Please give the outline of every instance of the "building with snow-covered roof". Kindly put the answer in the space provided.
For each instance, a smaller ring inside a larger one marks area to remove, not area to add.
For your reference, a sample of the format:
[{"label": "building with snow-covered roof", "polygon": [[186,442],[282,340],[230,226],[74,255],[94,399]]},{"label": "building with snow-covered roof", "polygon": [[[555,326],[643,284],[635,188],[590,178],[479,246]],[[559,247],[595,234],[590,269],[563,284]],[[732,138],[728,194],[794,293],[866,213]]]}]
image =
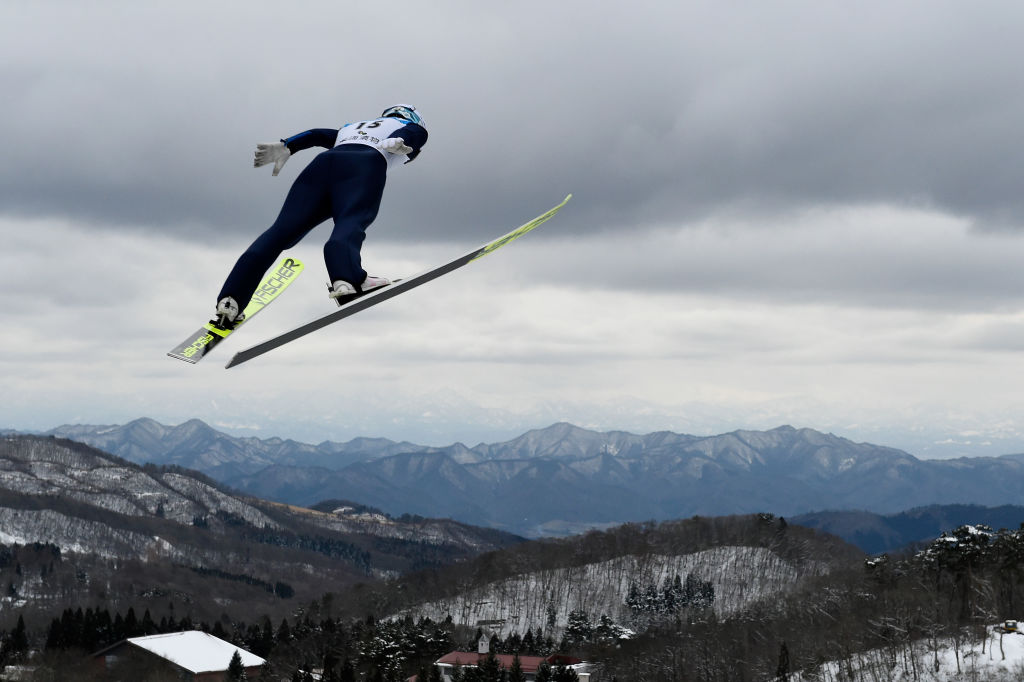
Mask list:
[{"label": "building with snow-covered roof", "polygon": [[150,670],[158,666],[165,666],[181,679],[199,682],[219,682],[227,679],[227,672],[233,657],[237,651],[248,678],[253,679],[265,663],[264,659],[234,645],[202,631],[187,631],[126,639],[93,655],[98,667],[118,674],[118,679],[129,679],[120,673],[129,673],[134,670]]}]

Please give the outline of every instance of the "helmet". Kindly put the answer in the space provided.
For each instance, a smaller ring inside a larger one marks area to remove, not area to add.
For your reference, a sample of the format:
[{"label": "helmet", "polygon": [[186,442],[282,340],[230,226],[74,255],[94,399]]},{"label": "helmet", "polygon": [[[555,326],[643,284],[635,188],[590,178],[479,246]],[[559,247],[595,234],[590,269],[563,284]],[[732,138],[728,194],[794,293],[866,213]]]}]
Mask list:
[{"label": "helmet", "polygon": [[416,110],[414,106],[407,104],[397,104],[386,109],[382,112],[381,117],[396,117],[424,126],[422,118]]}]

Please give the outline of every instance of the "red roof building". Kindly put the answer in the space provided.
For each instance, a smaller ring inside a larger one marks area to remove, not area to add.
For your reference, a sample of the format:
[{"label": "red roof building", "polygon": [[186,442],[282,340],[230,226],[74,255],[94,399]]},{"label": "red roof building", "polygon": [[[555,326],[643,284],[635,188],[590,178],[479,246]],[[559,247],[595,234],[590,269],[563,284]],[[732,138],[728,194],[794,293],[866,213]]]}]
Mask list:
[{"label": "red roof building", "polygon": [[[531,656],[519,656],[520,666],[528,681],[534,680],[541,664],[546,661],[551,667],[562,666],[572,667],[576,670],[582,682],[589,680],[588,665],[580,659],[560,654],[555,654],[547,657]],[[434,663],[440,670],[442,679],[446,682],[450,682],[455,667],[477,667],[487,657],[487,653],[455,651],[443,656]],[[515,656],[504,654],[494,654],[502,668],[509,670],[512,666]]]}]

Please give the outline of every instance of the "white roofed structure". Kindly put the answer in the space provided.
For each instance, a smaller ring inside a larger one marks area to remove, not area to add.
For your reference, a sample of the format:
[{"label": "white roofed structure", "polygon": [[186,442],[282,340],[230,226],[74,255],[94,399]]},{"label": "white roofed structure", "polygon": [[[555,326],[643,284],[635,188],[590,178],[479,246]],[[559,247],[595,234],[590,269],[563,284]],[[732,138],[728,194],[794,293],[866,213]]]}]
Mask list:
[{"label": "white roofed structure", "polygon": [[106,668],[111,669],[118,665],[125,664],[127,660],[153,655],[191,675],[185,679],[210,681],[223,679],[236,650],[248,674],[254,673],[265,663],[264,659],[230,643],[202,631],[186,631],[182,632],[130,638],[97,653],[94,657],[102,662]]}]

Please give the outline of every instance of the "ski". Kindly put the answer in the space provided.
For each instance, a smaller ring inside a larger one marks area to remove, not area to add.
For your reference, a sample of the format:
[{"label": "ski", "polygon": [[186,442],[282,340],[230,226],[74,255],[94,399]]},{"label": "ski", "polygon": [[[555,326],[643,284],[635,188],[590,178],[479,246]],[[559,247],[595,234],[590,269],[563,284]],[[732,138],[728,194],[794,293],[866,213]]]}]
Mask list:
[{"label": "ski", "polygon": [[169,352],[168,356],[193,364],[198,362],[223,340],[236,331],[281,294],[304,269],[303,263],[293,257],[287,257],[268,275],[257,289],[244,311],[244,319],[232,328],[224,328],[218,325],[212,320],[204,325]]},{"label": "ski", "polygon": [[487,255],[526,234],[551,218],[568,202],[572,195],[570,194],[560,203],[548,211],[510,232],[469,252],[449,262],[404,279],[396,280],[389,285],[371,291],[343,304],[338,310],[256,345],[236,353],[225,368],[231,368],[361,311],[376,305],[464,266]]}]

